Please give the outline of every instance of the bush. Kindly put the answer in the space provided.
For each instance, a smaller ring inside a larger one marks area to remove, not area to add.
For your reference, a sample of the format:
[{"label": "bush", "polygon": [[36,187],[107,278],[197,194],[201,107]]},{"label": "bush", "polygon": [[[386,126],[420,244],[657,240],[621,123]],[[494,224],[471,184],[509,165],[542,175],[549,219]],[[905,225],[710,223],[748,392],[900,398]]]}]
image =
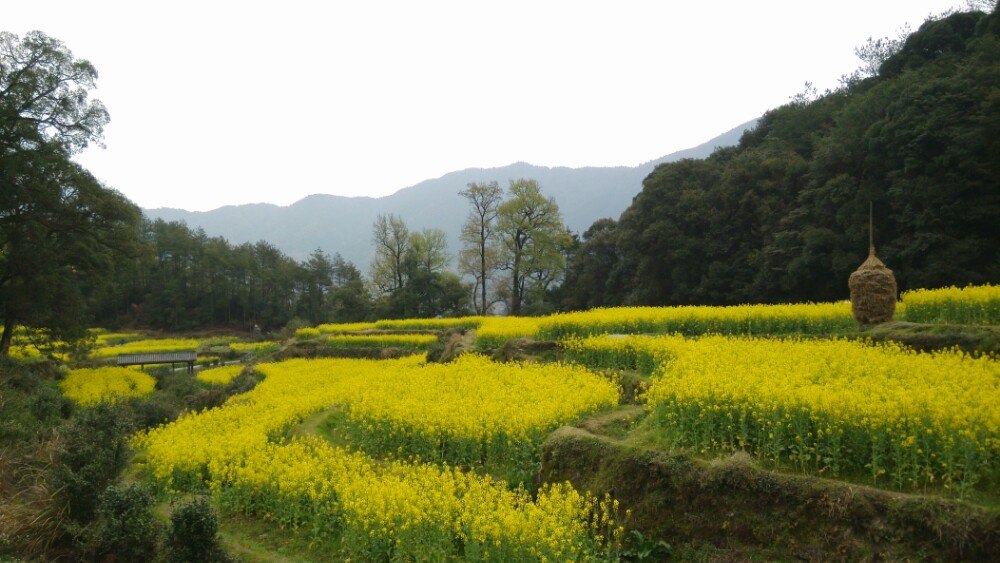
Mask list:
[{"label": "bush", "polygon": [[151,510],[154,503],[154,498],[148,489],[141,484],[131,484],[108,487],[102,495],[98,513],[100,520],[97,530],[97,550],[102,557],[113,555],[116,560],[127,561],[148,561],[154,558],[156,554],[159,531]]},{"label": "bush", "polygon": [[177,404],[161,394],[155,394],[149,397],[133,399],[131,405],[137,430],[146,430],[160,425],[175,420],[180,413],[181,409]]},{"label": "bush", "polygon": [[190,410],[195,412],[199,412],[203,410],[217,407],[222,405],[227,398],[223,391],[216,389],[211,390],[205,390],[194,393],[186,397],[184,401],[186,407]]},{"label": "bush", "polygon": [[92,520],[101,494],[125,467],[130,457],[129,437],[133,429],[132,416],[127,406],[102,403],[90,408],[79,409],[75,417],[61,427],[58,432],[62,439],[57,459],[59,464],[54,471],[55,485],[60,488],[69,509],[69,516],[77,522],[84,523]]},{"label": "bush", "polygon": [[296,330],[307,328],[311,326],[310,322],[304,319],[298,317],[294,317],[281,329],[272,336],[276,336],[280,339],[285,340],[296,336]]},{"label": "bush", "polygon": [[167,539],[167,560],[173,562],[213,562],[230,560],[220,545],[218,535],[218,521],[214,510],[206,497],[199,497],[191,501],[180,505],[171,514],[171,524]]},{"label": "bush", "polygon": [[263,376],[259,374],[252,369],[244,369],[242,372],[232,379],[230,383],[225,387],[224,392],[227,397],[248,392],[254,389],[259,382],[263,380]]}]

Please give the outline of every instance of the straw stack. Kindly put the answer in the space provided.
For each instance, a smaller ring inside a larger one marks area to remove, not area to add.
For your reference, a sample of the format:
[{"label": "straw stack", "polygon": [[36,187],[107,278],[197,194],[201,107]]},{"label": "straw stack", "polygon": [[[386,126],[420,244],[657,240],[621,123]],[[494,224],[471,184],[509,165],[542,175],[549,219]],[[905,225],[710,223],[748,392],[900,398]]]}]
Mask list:
[{"label": "straw stack", "polygon": [[870,246],[869,256],[849,278],[850,298],[854,317],[861,324],[876,324],[892,320],[895,310],[897,295],[897,285],[893,273],[876,257],[874,246]]}]

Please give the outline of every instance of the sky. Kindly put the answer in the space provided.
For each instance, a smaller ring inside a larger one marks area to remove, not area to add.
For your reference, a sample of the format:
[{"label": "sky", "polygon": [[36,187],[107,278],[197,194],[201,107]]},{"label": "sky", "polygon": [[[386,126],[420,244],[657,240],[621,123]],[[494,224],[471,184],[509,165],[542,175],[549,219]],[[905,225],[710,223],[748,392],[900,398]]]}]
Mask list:
[{"label": "sky", "polygon": [[455,170],[501,166],[519,161],[545,166],[632,166],[703,142],[788,101],[810,81],[822,92],[859,66],[853,50],[871,37],[897,36],[906,26],[915,31],[927,16],[965,5],[958,0],[635,2],[537,1],[472,2],[355,2],[91,1],[3,1],[0,29],[21,35],[36,28],[63,41],[75,56],[91,61],[100,73],[95,95],[111,112],[103,148],[92,147],[75,157],[97,177],[145,208],[170,207],[204,211],[226,205],[261,202],[287,205],[313,193],[378,197]]}]

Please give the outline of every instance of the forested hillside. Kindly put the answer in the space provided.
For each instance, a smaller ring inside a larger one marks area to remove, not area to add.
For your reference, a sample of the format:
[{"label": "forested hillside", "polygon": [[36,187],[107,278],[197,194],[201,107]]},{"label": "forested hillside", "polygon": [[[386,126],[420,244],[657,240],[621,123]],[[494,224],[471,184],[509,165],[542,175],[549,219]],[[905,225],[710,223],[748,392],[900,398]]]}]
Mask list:
[{"label": "forested hillside", "polygon": [[613,304],[715,304],[842,299],[847,296],[847,277],[867,255],[869,201],[874,207],[874,235],[879,257],[895,272],[901,289],[987,282],[1000,278],[1000,244],[996,219],[1000,214],[1000,135],[1000,14],[958,13],[924,24],[881,61],[870,77],[860,74],[846,80],[842,88],[811,99],[807,96],[765,114],[756,128],[745,133],[737,147],[719,149],[707,159],[661,164],[645,180],[643,190],[617,221],[598,221],[587,232],[572,261],[563,294],[563,306],[571,309]]}]

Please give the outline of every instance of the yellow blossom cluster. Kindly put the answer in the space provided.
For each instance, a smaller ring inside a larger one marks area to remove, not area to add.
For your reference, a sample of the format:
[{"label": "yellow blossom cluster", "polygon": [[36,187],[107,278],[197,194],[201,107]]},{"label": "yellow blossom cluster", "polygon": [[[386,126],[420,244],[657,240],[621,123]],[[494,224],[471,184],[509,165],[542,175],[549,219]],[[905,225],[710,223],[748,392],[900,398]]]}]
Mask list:
[{"label": "yellow blossom cluster", "polygon": [[97,347],[111,346],[141,339],[143,335],[133,332],[109,332],[101,330],[100,332],[92,332],[95,336],[95,342]]},{"label": "yellow blossom cluster", "polygon": [[404,558],[430,554],[454,555],[457,549],[486,560],[590,559],[623,531],[611,518],[612,504],[576,493],[569,485],[542,489],[534,501],[524,490],[510,491],[503,482],[450,468],[446,463],[431,465],[402,460],[378,462],[362,453],[348,453],[313,437],[279,442],[288,427],[332,405],[341,405],[361,442],[350,444],[364,450],[381,446],[403,454],[435,452],[445,462],[450,452],[465,451],[480,455],[494,444],[538,440],[546,431],[588,412],[617,402],[618,387],[580,367],[497,364],[482,356],[466,355],[451,364],[429,364],[418,356],[386,361],[346,359],[293,360],[256,366],[266,378],[253,391],[231,398],[224,406],[192,414],[138,436],[135,443],[145,449],[148,473],[166,489],[184,490],[208,481],[225,506],[236,510],[265,514],[287,525],[305,525],[320,536],[336,527],[354,555],[364,560],[378,553]]},{"label": "yellow blossom cluster", "polygon": [[536,317],[485,317],[480,325],[476,330],[476,344],[481,347],[494,348],[503,346],[507,341],[522,338],[532,338],[538,335],[540,318]]},{"label": "yellow blossom cluster", "polygon": [[439,340],[434,334],[338,334],[325,338],[328,346],[340,348],[390,348],[425,349]]},{"label": "yellow blossom cluster", "polygon": [[198,340],[192,339],[142,339],[115,345],[105,346],[96,348],[91,355],[96,358],[102,358],[113,357],[122,354],[137,354],[180,351],[185,350],[197,350],[200,344]]},{"label": "yellow blossom cluster", "polygon": [[[522,480],[533,465],[538,446],[549,430],[578,419],[581,415],[617,404],[619,392],[616,384],[581,367],[510,363],[501,365],[482,356],[468,354],[449,364],[427,363],[419,356],[389,361],[345,359],[294,360],[258,365],[255,369],[266,377],[251,393],[235,397],[222,408],[182,418],[170,425],[156,429],[141,439],[157,479],[196,483],[210,460],[237,457],[246,449],[264,443],[304,417],[335,404],[342,407],[353,445],[375,454],[415,455],[428,460],[477,465],[510,460],[512,480]],[[228,437],[223,441],[202,438],[221,433]]]},{"label": "yellow blossom cluster", "polygon": [[767,459],[791,463],[804,470],[830,474],[868,474],[872,480],[907,489],[944,486],[964,494],[974,488],[995,487],[1000,480],[997,460],[1000,453],[1000,366],[995,359],[970,357],[954,350],[927,355],[894,344],[874,345],[862,341],[743,338],[712,336],[686,340],[680,336],[614,338],[605,336],[567,342],[572,357],[596,367],[656,366],[654,379],[645,399],[659,429],[679,445],[700,451],[745,449]]},{"label": "yellow blossom cluster", "polygon": [[152,393],[156,383],[154,378],[140,371],[119,367],[103,367],[94,369],[83,369],[71,370],[65,379],[59,384],[65,396],[81,405],[91,405],[108,401],[114,402],[132,397],[140,397]]},{"label": "yellow blossom cluster", "polygon": [[699,335],[708,333],[751,335],[796,334],[808,335],[837,333],[856,328],[849,303],[845,302],[768,305],[645,307],[598,308],[583,312],[555,314],[540,320],[539,333],[542,338],[559,339],[574,336],[585,336],[601,334],[672,334]]},{"label": "yellow blossom cluster", "polygon": [[336,323],[321,324],[315,327],[300,329],[296,331],[296,336],[302,338],[311,338],[321,334],[352,333],[380,330],[405,331],[438,331],[453,328],[461,328],[466,329],[478,327],[484,317],[472,316],[465,317],[437,318],[391,319],[372,322]]},{"label": "yellow blossom cluster", "polygon": [[606,557],[620,544],[624,530],[616,520],[618,503],[582,495],[567,484],[543,487],[534,500],[522,489],[510,490],[501,482],[449,467],[402,461],[378,462],[365,454],[348,452],[310,435],[283,443],[267,443],[248,451],[238,463],[210,463],[211,486],[224,510],[266,516],[284,526],[310,530],[318,539],[337,530],[348,554],[361,560],[450,560],[460,553],[468,559],[491,561],[579,561]]},{"label": "yellow blossom cluster", "polygon": [[233,364],[199,371],[196,376],[198,380],[211,385],[227,385],[238,375],[244,370],[246,366],[239,364]]},{"label": "yellow blossom cluster", "polygon": [[353,332],[358,332],[376,329],[374,322],[356,322],[354,323],[331,323],[321,324],[315,327],[308,327],[297,329],[295,335],[299,338],[313,338],[323,334]]},{"label": "yellow blossom cluster", "polygon": [[469,329],[477,327],[485,317],[475,316],[466,316],[464,317],[434,318],[421,318],[386,320],[381,320],[374,323],[374,328],[388,330],[444,330],[452,328],[458,328]]},{"label": "yellow blossom cluster", "polygon": [[232,351],[240,353],[261,352],[271,350],[275,350],[280,347],[280,342],[274,341],[261,341],[257,342],[232,342],[227,345]]},{"label": "yellow blossom cluster", "polygon": [[1000,285],[969,286],[964,288],[950,287],[930,290],[922,289],[907,291],[901,295],[902,303],[905,307],[905,317],[908,321],[930,323],[939,322],[955,324],[973,324],[1000,325]]}]

